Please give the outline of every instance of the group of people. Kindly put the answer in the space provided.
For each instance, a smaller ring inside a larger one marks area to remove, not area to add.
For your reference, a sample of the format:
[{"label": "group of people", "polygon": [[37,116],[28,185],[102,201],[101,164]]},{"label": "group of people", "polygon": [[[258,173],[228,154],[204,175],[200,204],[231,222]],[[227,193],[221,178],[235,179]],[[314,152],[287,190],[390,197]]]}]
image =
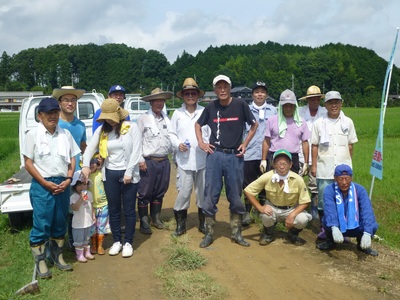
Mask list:
[{"label": "group of people", "polygon": [[[177,181],[178,195],[174,205],[176,228],[172,235],[179,236],[186,233],[186,224],[191,195],[194,188],[199,222],[198,230],[205,235],[199,245],[203,249],[213,243],[218,201],[224,184],[230,212],[231,241],[245,247],[251,246],[242,236],[242,228],[253,223],[252,207],[257,211],[264,227],[258,244],[266,245],[274,241],[276,222],[283,222],[287,228],[289,241],[295,244],[303,244],[299,234],[312,218],[320,218],[321,230],[318,237],[326,241],[316,246],[321,250],[327,250],[342,242],[346,236],[356,237],[360,251],[377,256],[377,251],[371,249],[371,238],[378,227],[365,188],[352,182],[353,172],[351,166],[352,146],[357,140],[353,122],[341,111],[342,99],[339,92],[332,91],[323,96],[317,86],[311,86],[303,99],[308,103],[299,109],[295,94],[288,89],[280,94],[278,109],[267,103],[268,86],[259,80],[252,88],[253,101],[249,106],[244,100],[231,97],[232,82],[228,76],[218,74],[212,82],[217,99],[203,108],[197,103],[204,93],[193,78],[186,78],[176,95],[183,100],[182,107],[174,111],[170,120],[163,110],[165,103],[174,94],[157,88],[141,99],[150,103],[150,110],[138,118],[137,123],[131,122],[128,111],[123,108],[126,90],[120,85],[113,85],[93,120],[93,136],[87,145],[85,125],[74,116],[78,100],[85,91],[69,86],[53,90],[53,97],[43,99],[38,106],[39,126],[28,133],[23,153],[27,171],[33,176],[30,194],[33,211],[33,226],[30,236],[30,244],[40,278],[49,278],[51,274],[46,262],[47,255],[60,270],[72,270],[72,266],[63,261],[62,250],[67,232],[79,262],[95,259],[92,254],[104,254],[103,239],[111,229],[113,244],[107,252],[112,255],[132,256],[136,219],[136,198],[141,234],[152,235],[151,226],[163,230],[164,225],[160,217],[164,196],[169,186],[171,165],[169,159],[171,154],[177,167]],[[325,109],[319,105],[324,97]],[[303,176],[309,176],[308,187]],[[123,214],[125,225],[123,230],[121,219]]]}]

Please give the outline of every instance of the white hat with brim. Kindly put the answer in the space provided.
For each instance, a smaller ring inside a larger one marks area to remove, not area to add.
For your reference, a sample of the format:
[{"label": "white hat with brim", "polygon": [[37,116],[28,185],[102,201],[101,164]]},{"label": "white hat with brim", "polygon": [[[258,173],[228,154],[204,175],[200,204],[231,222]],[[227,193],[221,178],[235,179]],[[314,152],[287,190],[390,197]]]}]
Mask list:
[{"label": "white hat with brim", "polygon": [[64,95],[71,94],[76,96],[78,100],[85,92],[85,90],[83,89],[77,89],[72,86],[62,86],[64,87],[54,89],[52,95],[52,96],[58,100]]},{"label": "white hat with brim", "polygon": [[[77,182],[78,181],[82,181],[81,178],[82,177],[81,170],[76,171],[73,175],[72,182],[71,181],[71,186],[75,186]],[[92,184],[92,181],[90,179],[86,179],[88,180],[88,186],[89,188]]]},{"label": "white hat with brim", "polygon": [[173,94],[172,92],[167,91],[163,91],[159,88],[156,88],[152,90],[150,95],[148,95],[144,96],[140,99],[146,102],[148,102],[152,100],[166,100],[172,98]]}]

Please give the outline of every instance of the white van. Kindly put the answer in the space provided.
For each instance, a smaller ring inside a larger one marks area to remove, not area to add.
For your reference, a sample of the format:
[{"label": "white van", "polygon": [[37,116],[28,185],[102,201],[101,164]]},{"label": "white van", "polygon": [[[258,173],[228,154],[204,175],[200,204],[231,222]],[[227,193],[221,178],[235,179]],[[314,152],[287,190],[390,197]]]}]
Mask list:
[{"label": "white van", "polygon": [[[24,167],[24,159],[22,154],[20,154],[20,160],[21,164],[18,172],[12,176],[18,180],[18,182],[4,183],[0,184],[0,207],[1,213],[8,213],[9,217],[10,225],[15,227],[22,223],[24,216],[24,212],[28,212],[32,210],[29,197],[29,192],[31,181],[31,177]],[[28,98],[23,99],[20,113],[19,126],[19,148],[22,149],[27,132],[36,127],[39,121],[37,117],[38,113],[38,106],[41,100],[50,96],[38,96],[34,97],[32,95]],[[79,99],[76,111],[76,116],[85,123],[87,139],[89,140],[92,135],[92,126],[94,113],[99,109],[104,98],[102,94],[92,90],[92,92],[86,93]],[[18,170],[17,165],[15,170]]]}]

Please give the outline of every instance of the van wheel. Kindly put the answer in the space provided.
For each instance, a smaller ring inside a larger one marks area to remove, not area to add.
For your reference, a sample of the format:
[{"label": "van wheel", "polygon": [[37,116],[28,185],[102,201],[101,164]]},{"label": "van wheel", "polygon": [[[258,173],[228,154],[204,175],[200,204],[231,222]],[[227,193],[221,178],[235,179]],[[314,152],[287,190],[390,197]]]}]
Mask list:
[{"label": "van wheel", "polygon": [[11,229],[12,232],[17,232],[25,226],[32,226],[32,211],[28,211],[24,212],[8,213],[9,222]]}]

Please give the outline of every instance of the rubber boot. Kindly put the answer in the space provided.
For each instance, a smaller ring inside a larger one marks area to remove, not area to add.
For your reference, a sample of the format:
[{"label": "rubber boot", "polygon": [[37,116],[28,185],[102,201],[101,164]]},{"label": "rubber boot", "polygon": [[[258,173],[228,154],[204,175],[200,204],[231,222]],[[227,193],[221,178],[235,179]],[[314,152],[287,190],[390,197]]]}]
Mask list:
[{"label": "rubber boot", "polygon": [[176,225],[177,225],[176,229],[173,233],[174,236],[180,236],[186,233],[186,226],[187,214],[187,210],[182,210],[178,211],[174,210],[174,213],[176,221]]},{"label": "rubber boot", "polygon": [[32,255],[33,255],[35,261],[37,276],[40,278],[44,279],[51,278],[52,276],[51,272],[48,268],[46,261],[46,257],[45,244],[40,244],[42,245],[31,246]]},{"label": "rubber boot", "polygon": [[84,248],[84,255],[86,259],[90,260],[94,260],[95,258],[91,253],[91,249],[90,245],[82,247]]},{"label": "rubber boot", "polygon": [[104,234],[97,234],[97,244],[98,248],[97,249],[97,253],[100,255],[104,255],[105,253],[105,251],[103,247]]},{"label": "rubber boot", "polygon": [[148,214],[148,206],[146,205],[138,205],[138,212],[140,220],[140,231],[142,234],[151,235],[152,233],[152,229],[151,231],[150,224]]},{"label": "rubber boot", "polygon": [[213,240],[214,232],[215,220],[215,216],[209,217],[205,216],[206,235],[204,237],[199,246],[201,248],[205,248],[212,244]]},{"label": "rubber boot", "polygon": [[57,268],[64,271],[68,271],[73,270],[73,267],[69,264],[68,264],[64,261],[62,252],[63,250],[64,242],[64,238],[55,239],[51,237],[49,241],[50,245],[50,252],[51,258],[53,262]]},{"label": "rubber boot", "polygon": [[253,220],[250,213],[252,208],[252,206],[246,198],[245,199],[245,207],[246,211],[243,217],[242,222],[242,226],[249,226],[252,222],[253,224]]},{"label": "rubber boot", "polygon": [[322,243],[316,245],[316,249],[317,248],[320,250],[329,250],[335,248],[336,244],[333,239],[332,232],[332,231],[328,229],[324,231],[326,236],[325,241]]},{"label": "rubber boot", "polygon": [[358,251],[360,251],[368,255],[374,256],[378,256],[378,254],[379,254],[377,250],[371,249],[373,248],[362,249],[360,245],[361,243],[362,234],[358,236],[357,237],[357,247]]},{"label": "rubber boot", "polygon": [[263,232],[260,237],[259,242],[259,244],[263,246],[266,245],[270,244],[274,239],[275,231],[275,226],[267,227],[263,226]]},{"label": "rubber boot", "polygon": [[158,229],[164,229],[164,225],[160,218],[160,216],[162,205],[162,201],[154,201],[150,203],[150,213],[152,222],[151,224]]},{"label": "rubber boot", "polygon": [[97,244],[98,240],[98,234],[96,233],[91,236],[91,247],[90,247],[92,255],[93,254],[97,254],[98,242]]},{"label": "rubber boot", "polygon": [[78,261],[82,263],[86,263],[87,261],[87,260],[84,255],[84,250],[83,248],[75,247],[76,257],[77,261]]},{"label": "rubber boot", "polygon": [[325,230],[323,226],[322,221],[324,215],[324,211],[322,210],[318,210],[318,213],[320,221],[320,231],[317,236],[317,239],[324,240],[326,239],[326,235]]},{"label": "rubber boot", "polygon": [[230,216],[230,222],[232,233],[231,237],[231,241],[245,247],[249,247],[251,245],[246,241],[244,240],[241,233],[242,231],[242,217],[244,216],[236,213],[231,213]]},{"label": "rubber boot", "polygon": [[206,233],[205,216],[201,208],[198,208],[198,214],[199,224],[198,231],[204,233],[202,234],[206,234]]},{"label": "rubber boot", "polygon": [[288,238],[291,243],[296,245],[300,245],[304,244],[304,240],[303,240],[298,236],[302,229],[298,229],[293,227],[289,229],[288,234]]}]

